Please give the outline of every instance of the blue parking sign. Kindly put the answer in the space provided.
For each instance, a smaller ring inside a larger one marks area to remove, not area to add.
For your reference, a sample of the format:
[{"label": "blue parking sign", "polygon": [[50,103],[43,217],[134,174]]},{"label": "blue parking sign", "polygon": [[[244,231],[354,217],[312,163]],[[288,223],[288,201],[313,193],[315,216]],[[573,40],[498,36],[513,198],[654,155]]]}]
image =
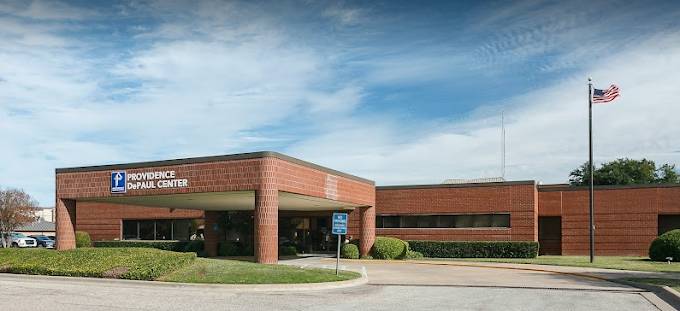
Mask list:
[{"label": "blue parking sign", "polygon": [[333,234],[342,235],[346,235],[347,233],[347,226],[348,214],[344,213],[333,213],[332,220],[332,232]]},{"label": "blue parking sign", "polygon": [[111,174],[111,193],[126,193],[126,172],[124,171],[112,171]]}]

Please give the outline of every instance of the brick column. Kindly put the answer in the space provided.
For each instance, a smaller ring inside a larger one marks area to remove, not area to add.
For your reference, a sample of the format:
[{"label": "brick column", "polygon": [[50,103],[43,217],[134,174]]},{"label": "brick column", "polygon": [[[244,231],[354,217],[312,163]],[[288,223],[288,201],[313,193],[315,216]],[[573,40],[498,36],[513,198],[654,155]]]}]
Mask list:
[{"label": "brick column", "polygon": [[364,256],[368,255],[372,247],[375,240],[375,221],[376,223],[375,214],[375,207],[361,207],[360,210],[361,223],[360,226],[360,255]]},{"label": "brick column", "polygon": [[263,160],[260,176],[260,184],[259,188],[255,193],[254,227],[255,243],[255,255],[257,263],[276,264],[278,260],[278,191],[276,183],[275,160],[268,158]]},{"label": "brick column", "polygon": [[76,200],[65,200],[57,198],[55,207],[56,211],[56,236],[57,250],[67,250],[76,248],[75,238],[76,218]]},{"label": "brick column", "polygon": [[219,221],[220,212],[216,211],[205,211],[204,221],[204,248],[206,253],[208,257],[213,257],[217,256],[218,247],[218,243],[220,239],[220,232],[219,228],[215,228]]}]

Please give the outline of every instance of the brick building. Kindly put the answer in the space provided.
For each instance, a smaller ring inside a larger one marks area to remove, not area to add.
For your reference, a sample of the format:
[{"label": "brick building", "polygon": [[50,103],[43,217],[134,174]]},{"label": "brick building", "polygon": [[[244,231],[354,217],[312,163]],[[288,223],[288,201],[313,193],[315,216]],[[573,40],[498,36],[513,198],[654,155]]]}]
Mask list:
[{"label": "brick building", "polygon": [[[377,235],[398,237],[407,240],[488,240],[540,241],[541,254],[584,255],[589,254],[589,221],[588,188],[565,185],[536,185],[534,181],[505,182],[396,186],[376,186]],[[680,228],[680,184],[666,185],[595,186],[595,250],[597,255],[619,255],[646,256],[651,241],[660,234],[670,230]]]},{"label": "brick building", "polygon": [[[75,248],[75,230],[89,231],[95,239],[122,239],[161,240],[174,239],[175,235],[186,237],[193,222],[202,216],[206,251],[211,256],[217,255],[217,244],[223,237],[219,221],[228,213],[242,213],[251,216],[253,223],[254,254],[259,263],[275,263],[278,258],[280,212],[308,213],[322,216],[314,217],[314,223],[328,223],[331,211],[346,211],[349,215],[349,233],[361,239],[360,250],[362,254],[368,253],[375,237],[375,189],[372,181],[333,170],[273,152],[258,152],[244,154],[113,165],[56,169],[57,248],[61,250]],[[312,223],[311,216],[303,224]]]},{"label": "brick building", "polygon": [[[56,169],[57,249],[73,249],[75,230],[89,232],[93,240],[186,240],[199,236],[204,237],[207,255],[215,256],[219,241],[251,239],[258,263],[276,263],[278,256],[278,246],[293,243],[306,252],[333,251],[336,239],[330,232],[332,211],[349,213],[348,236],[360,240],[360,252],[367,255],[376,236],[392,236],[407,240],[495,240],[540,241],[542,254],[584,255],[588,253],[588,189],[563,185],[538,185],[533,181],[462,183],[426,185],[376,186],[371,181],[273,152],[258,152],[242,154],[152,162]],[[596,253],[600,255],[646,255],[650,243],[658,234],[680,226],[680,185],[596,187]],[[228,225],[231,219],[244,219],[251,222],[250,232],[237,232]]]}]

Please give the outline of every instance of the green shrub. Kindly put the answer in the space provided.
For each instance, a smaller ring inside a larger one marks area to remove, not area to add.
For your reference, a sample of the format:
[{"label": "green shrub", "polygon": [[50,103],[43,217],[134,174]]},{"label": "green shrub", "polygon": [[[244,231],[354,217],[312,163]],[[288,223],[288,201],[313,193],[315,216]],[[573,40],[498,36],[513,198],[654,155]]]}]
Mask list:
[{"label": "green shrub", "polygon": [[279,255],[282,256],[292,256],[297,255],[297,250],[295,246],[283,246],[279,247]]},{"label": "green shrub", "polygon": [[92,247],[92,242],[89,233],[81,231],[76,231],[75,234],[76,246],[77,248],[86,247]]},{"label": "green shrub", "polygon": [[396,238],[388,237],[376,237],[374,244],[371,250],[371,254],[373,258],[380,259],[400,259],[404,257],[408,248],[408,244],[401,240]]},{"label": "green shrub", "polygon": [[653,240],[650,246],[649,251],[649,256],[651,260],[656,261],[667,261],[666,257],[672,257],[672,261],[680,261],[680,229],[676,229],[665,233]]},{"label": "green shrub", "polygon": [[403,259],[421,259],[424,257],[422,253],[408,249]]},{"label": "green shrub", "polygon": [[438,258],[537,258],[539,246],[538,242],[528,241],[409,241],[411,250],[419,252],[425,257]]},{"label": "green shrub", "polygon": [[239,242],[229,241],[223,241],[219,243],[218,250],[218,256],[239,256],[240,254],[240,247],[237,243]]},{"label": "green shrub", "polygon": [[204,241],[202,240],[191,240],[193,241],[188,241],[185,245],[182,251],[183,252],[193,252],[198,254],[202,257],[205,257],[204,248]]},{"label": "green shrub", "polygon": [[0,266],[3,272],[29,274],[68,276],[97,277],[145,280],[152,280],[160,276],[171,272],[187,265],[195,260],[196,254],[171,252],[154,249],[130,248],[78,248],[66,251],[56,251],[44,249],[22,249],[9,248],[0,250]]},{"label": "green shrub", "polygon": [[94,247],[105,248],[119,248],[123,247],[144,248],[153,248],[163,250],[178,252],[195,252],[197,253],[203,250],[203,246],[204,242],[200,240],[192,241],[138,241],[124,240],[122,241],[97,241],[93,242]]},{"label": "green shrub", "polygon": [[341,246],[340,254],[341,258],[352,259],[359,259],[360,256],[359,249],[356,244],[346,243]]}]

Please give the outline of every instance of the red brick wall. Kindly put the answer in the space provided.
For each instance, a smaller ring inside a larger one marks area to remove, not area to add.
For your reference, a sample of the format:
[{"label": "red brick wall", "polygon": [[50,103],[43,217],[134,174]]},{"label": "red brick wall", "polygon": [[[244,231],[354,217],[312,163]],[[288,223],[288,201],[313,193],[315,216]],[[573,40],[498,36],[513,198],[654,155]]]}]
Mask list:
[{"label": "red brick wall", "polygon": [[145,207],[140,206],[93,202],[78,202],[76,209],[76,230],[88,232],[93,240],[112,240],[121,238],[122,222],[123,219],[179,219],[200,218],[204,218],[204,212],[199,210],[176,209]]},{"label": "red brick wall", "polygon": [[[79,170],[58,170],[56,176],[57,218],[57,237],[59,250],[73,248],[73,237],[71,223],[82,224],[84,230],[91,231],[95,239],[120,237],[120,218],[132,217],[136,212],[132,210],[121,211],[117,214],[98,208],[100,212],[113,214],[103,216],[103,220],[94,220],[98,214],[87,214],[98,209],[90,208],[76,209],[75,222],[73,218],[73,209],[67,209],[63,203],[68,199],[79,201],[76,206],[81,206],[83,199],[116,196],[127,196],[236,191],[249,190],[256,191],[255,213],[256,217],[256,246],[261,245],[263,249],[256,249],[258,261],[271,263],[276,261],[278,206],[277,190],[329,199],[361,206],[375,206],[375,188],[372,182],[350,176],[282,155],[273,153],[260,153],[251,155],[237,155],[238,159],[231,157],[223,157],[195,160],[184,160],[183,165],[176,162],[162,162],[141,168],[125,168],[127,174],[166,170],[175,170],[177,179],[188,179],[188,187],[178,188],[131,190],[124,194],[110,194],[110,171],[119,169],[115,166]],[[371,212],[363,214],[359,235],[372,234],[375,221]],[[353,214],[352,220],[355,227],[357,216]],[[364,240],[373,243],[369,236]],[[118,230],[115,229],[114,222],[118,223]],[[371,246],[364,245],[363,250]],[[365,226],[365,232],[361,230]]]},{"label": "red brick wall", "polygon": [[425,186],[421,188],[417,186],[395,187],[376,187],[376,214],[402,215],[413,214],[459,214],[510,213],[511,221],[511,228],[485,229],[392,229],[376,228],[377,236],[391,236],[407,240],[520,240],[537,241],[537,217],[538,209],[536,189],[533,181],[528,182],[517,182],[486,184],[450,185]]},{"label": "red brick wall", "polygon": [[[177,178],[188,178],[188,187],[182,188],[150,189],[130,191],[126,194],[110,194],[110,169],[98,171],[57,173],[56,177],[57,189],[57,197],[61,199],[96,198],[115,196],[148,195],[161,194],[215,192],[249,190],[256,190],[260,188],[266,178],[270,182],[274,181],[278,190],[319,197],[332,199],[344,202],[373,206],[375,199],[374,184],[367,182],[363,182],[272,157],[251,159],[223,161],[127,169],[128,174],[161,170],[175,170]],[[273,169],[268,169],[263,175],[264,161],[270,161]]]},{"label": "red brick wall", "polygon": [[[597,255],[623,255],[644,256],[648,255],[648,248],[652,240],[657,236],[658,228],[657,222],[659,214],[680,214],[680,186],[670,187],[627,187],[623,186],[596,189],[594,196],[595,202],[595,250]],[[562,216],[562,255],[587,255],[589,251],[589,218],[588,189],[584,188],[547,186],[539,188],[539,215],[544,216]]]}]

